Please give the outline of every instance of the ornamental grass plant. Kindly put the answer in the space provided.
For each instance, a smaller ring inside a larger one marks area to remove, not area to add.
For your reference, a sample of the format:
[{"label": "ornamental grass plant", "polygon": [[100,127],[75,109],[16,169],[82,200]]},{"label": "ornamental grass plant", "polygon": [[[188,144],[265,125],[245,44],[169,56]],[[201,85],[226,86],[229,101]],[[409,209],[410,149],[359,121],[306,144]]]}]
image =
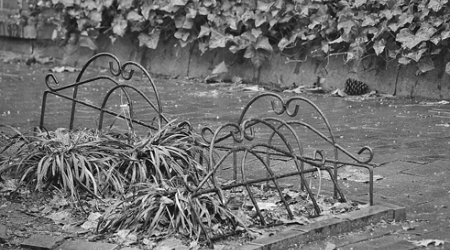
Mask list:
[{"label": "ornamental grass plant", "polygon": [[99,232],[112,232],[123,229],[130,229],[137,232],[155,235],[178,233],[187,237],[199,239],[205,230],[215,229],[215,233],[227,231],[239,225],[238,220],[217,195],[213,194],[194,195],[193,190],[206,175],[206,167],[201,164],[208,156],[207,145],[203,142],[201,136],[192,131],[188,123],[170,122],[158,130],[150,132],[144,136],[128,135],[90,130],[68,131],[64,129],[57,129],[53,131],[38,130],[30,133],[22,133],[12,128],[15,135],[1,134],[0,147],[0,176],[7,176],[29,185],[39,191],[48,191],[56,188],[67,192],[75,202],[87,196],[95,198],[114,197],[115,203],[108,207],[104,212],[98,226]]}]

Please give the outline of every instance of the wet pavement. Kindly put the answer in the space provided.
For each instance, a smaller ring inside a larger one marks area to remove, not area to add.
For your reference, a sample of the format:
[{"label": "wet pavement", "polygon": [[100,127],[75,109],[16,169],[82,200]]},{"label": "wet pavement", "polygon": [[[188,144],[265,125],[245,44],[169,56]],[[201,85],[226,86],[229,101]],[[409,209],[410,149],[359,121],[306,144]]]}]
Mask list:
[{"label": "wet pavement", "polygon": [[[418,100],[399,98],[374,98],[363,100],[356,98],[347,99],[318,94],[301,94],[317,104],[327,117],[340,144],[355,154],[362,146],[369,146],[374,150],[375,156],[373,162],[379,164],[374,173],[383,176],[383,179],[375,182],[375,199],[407,207],[407,217],[410,223],[414,223],[414,229],[405,229],[403,224],[389,226],[391,231],[386,231],[388,227],[377,226],[351,235],[362,236],[357,240],[352,240],[349,235],[311,244],[303,248],[322,249],[329,243],[343,249],[369,249],[364,247],[376,245],[373,231],[392,232],[378,237],[399,242],[410,240],[433,239],[444,240],[446,247],[450,246],[450,162],[450,104],[437,105],[436,100]],[[223,122],[236,121],[245,104],[260,92],[248,91],[230,84],[208,85],[194,81],[156,78],[155,81],[162,100],[163,111],[170,119],[187,120],[196,128],[205,125],[216,127]],[[7,124],[25,131],[39,124],[42,94],[45,89],[44,78],[52,66],[2,63],[0,59],[0,124]],[[49,98],[45,126],[48,130],[68,126],[70,103],[60,98]],[[80,97],[89,102],[101,104],[100,98],[109,87],[105,82],[81,89]],[[75,127],[94,127],[98,123],[97,114],[85,108],[77,109]],[[343,184],[345,193],[355,196],[366,196],[368,184],[354,183],[346,180]],[[149,111],[143,103],[136,102],[137,119],[149,121]],[[62,84],[72,82],[78,73],[65,72],[56,74]],[[268,105],[255,105],[251,113],[256,116],[269,114],[271,109]],[[124,97],[118,96],[111,100],[110,108],[119,111]],[[146,81],[139,77],[132,84],[146,91],[151,91]],[[313,149],[322,146],[307,138],[304,147]],[[321,126],[319,122],[315,124],[310,112],[306,111],[303,116],[314,125]],[[106,71],[99,68],[87,72],[90,76]],[[413,249],[409,245],[404,248],[394,244],[392,249]],[[287,99],[294,94],[278,93]],[[113,116],[105,124],[115,122]],[[370,249],[391,249],[387,247]],[[445,249],[442,245],[437,249]],[[120,126],[120,121],[114,124]]]}]

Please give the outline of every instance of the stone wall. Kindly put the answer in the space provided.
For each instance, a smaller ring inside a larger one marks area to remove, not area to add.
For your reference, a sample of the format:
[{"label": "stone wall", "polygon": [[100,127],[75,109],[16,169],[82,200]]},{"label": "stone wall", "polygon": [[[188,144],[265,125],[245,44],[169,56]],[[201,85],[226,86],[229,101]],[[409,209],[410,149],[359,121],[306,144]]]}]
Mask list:
[{"label": "stone wall", "polygon": [[[351,65],[345,65],[342,57],[332,57],[326,65],[317,65],[314,60],[309,59],[304,62],[292,62],[286,63],[286,58],[279,55],[274,55],[258,70],[247,60],[241,60],[238,56],[231,53],[226,49],[218,49],[206,52],[202,55],[195,44],[182,48],[175,40],[161,41],[156,50],[139,47],[137,40],[131,37],[117,38],[113,44],[108,37],[100,37],[97,41],[99,48],[98,52],[111,52],[118,56],[122,61],[133,60],[142,63],[152,74],[168,75],[180,78],[198,78],[202,79],[210,75],[215,66],[224,61],[229,66],[229,71],[223,78],[230,79],[234,76],[239,76],[246,82],[260,83],[266,85],[280,84],[285,86],[294,84],[312,86],[318,76],[325,78],[325,87],[330,90],[343,88],[346,78],[354,78],[366,82],[372,90],[377,90],[383,93],[401,96],[422,97],[441,99],[450,99],[450,76],[444,73],[445,62],[436,63],[437,69],[420,76],[416,76],[416,66],[406,66],[400,67],[393,63],[386,65],[371,66],[365,65],[366,69],[360,67],[357,74]],[[68,44],[65,48],[58,47],[56,43],[43,39],[31,40],[0,37],[0,50],[7,50],[27,54],[51,56],[61,59],[64,64],[80,66],[95,52],[75,44]],[[107,65],[103,61],[102,65]]]}]

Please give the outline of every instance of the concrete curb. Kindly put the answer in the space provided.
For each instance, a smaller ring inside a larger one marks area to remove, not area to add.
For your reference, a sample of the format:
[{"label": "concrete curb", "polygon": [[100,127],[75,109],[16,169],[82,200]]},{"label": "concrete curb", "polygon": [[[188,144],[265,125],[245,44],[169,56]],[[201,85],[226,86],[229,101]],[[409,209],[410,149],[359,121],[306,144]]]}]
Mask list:
[{"label": "concrete curb", "polygon": [[[362,209],[339,215],[303,226],[297,226],[280,232],[272,236],[262,238],[249,242],[242,246],[235,249],[246,250],[273,250],[298,249],[300,245],[319,240],[324,239],[330,236],[334,236],[360,229],[373,223],[379,222],[382,220],[394,220],[399,221],[406,220],[406,208],[392,204],[381,202],[377,202],[373,206],[367,207]],[[360,199],[354,199],[347,197],[351,201],[366,203]]]}]

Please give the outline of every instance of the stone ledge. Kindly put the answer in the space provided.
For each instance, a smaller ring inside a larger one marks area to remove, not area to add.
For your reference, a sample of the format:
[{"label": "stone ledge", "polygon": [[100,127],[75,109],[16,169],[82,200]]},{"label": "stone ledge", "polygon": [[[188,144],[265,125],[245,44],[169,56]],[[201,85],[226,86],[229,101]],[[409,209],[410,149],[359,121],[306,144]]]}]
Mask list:
[{"label": "stone ledge", "polygon": [[66,238],[62,236],[42,235],[32,235],[31,237],[23,241],[21,244],[22,247],[31,248],[29,249],[46,250],[53,249],[54,247],[65,239]]},{"label": "stone ledge", "polygon": [[309,242],[318,240],[348,232],[362,228],[372,223],[376,223],[382,220],[402,220],[406,219],[406,211],[404,207],[386,203],[377,202],[377,205],[372,206],[333,217],[304,226],[300,226],[282,231],[272,236],[259,239],[247,243],[239,248],[237,249],[246,250],[268,250],[297,248],[301,245]]},{"label": "stone ledge", "polygon": [[115,244],[96,242],[89,242],[78,240],[76,241],[67,241],[60,246],[55,249],[58,250],[107,250],[115,250],[119,249],[119,246]]}]

